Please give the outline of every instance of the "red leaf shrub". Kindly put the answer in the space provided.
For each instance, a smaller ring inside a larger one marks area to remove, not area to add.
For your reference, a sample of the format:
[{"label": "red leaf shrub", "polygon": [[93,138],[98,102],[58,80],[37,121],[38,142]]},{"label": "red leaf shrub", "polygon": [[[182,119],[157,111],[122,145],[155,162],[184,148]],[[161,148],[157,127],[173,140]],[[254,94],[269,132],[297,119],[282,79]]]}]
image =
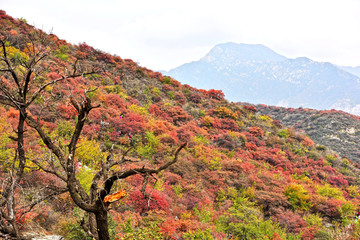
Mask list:
[{"label": "red leaf shrub", "polygon": [[170,91],[174,91],[174,88],[166,84],[167,85],[163,85],[162,90],[162,91],[166,93]]},{"label": "red leaf shrub", "polygon": [[116,118],[109,119],[110,124],[114,127],[117,132],[121,133],[121,135],[132,134],[140,133],[144,132],[145,125],[145,122],[141,115],[137,114],[138,113],[129,112],[128,114],[127,112],[123,118],[118,117]]},{"label": "red leaf shrub", "polygon": [[257,148],[258,147],[254,144],[250,142],[247,142],[245,145],[246,149],[250,150],[254,150],[254,152]]},{"label": "red leaf shrub", "polygon": [[257,112],[257,109],[253,106],[249,106],[245,105],[244,107],[243,105],[243,108],[249,111],[253,112]]},{"label": "red leaf shrub", "polygon": [[224,148],[225,148],[231,151],[237,147],[238,147],[236,143],[234,138],[231,136],[227,134],[220,134],[222,135],[215,136],[214,141],[219,147]]},{"label": "red leaf shrub", "polygon": [[225,94],[221,91],[223,90],[219,90],[211,89],[206,92],[206,93],[210,98],[218,100],[223,100],[225,96]]},{"label": "red leaf shrub", "polygon": [[74,107],[73,107],[69,105],[59,105],[57,108],[57,110],[59,113],[61,117],[68,119],[73,119],[77,116],[77,112]]},{"label": "red leaf shrub", "polygon": [[182,105],[186,103],[186,98],[182,92],[176,92],[175,95],[174,100],[178,102],[178,103]]},{"label": "red leaf shrub", "polygon": [[286,210],[285,212],[280,211],[275,215],[275,219],[279,222],[280,226],[287,229],[287,231],[291,233],[298,234],[303,231],[304,231],[307,225],[306,223],[300,215],[290,210]]},{"label": "red leaf shrub", "polygon": [[123,110],[124,112],[125,108],[125,101],[117,94],[116,94],[111,93],[106,95],[105,102],[106,106],[110,107],[114,107],[116,109]]},{"label": "red leaf shrub", "polygon": [[251,127],[250,126],[249,131],[253,136],[257,136],[260,137],[264,135],[264,131],[260,128],[258,127]]},{"label": "red leaf shrub", "polygon": [[56,72],[51,72],[48,74],[48,78],[50,78],[50,80],[55,80],[61,78],[61,75]]},{"label": "red leaf shrub", "polygon": [[147,188],[146,192],[150,199],[145,199],[143,195],[140,190],[136,190],[131,193],[130,194],[129,198],[129,202],[134,208],[136,212],[144,213],[145,212],[151,210],[167,210],[168,205],[168,201],[166,199],[166,195],[159,191],[155,189],[151,189]]},{"label": "red leaf shrub", "polygon": [[190,95],[189,93],[188,100],[191,102],[196,103],[200,103],[202,99],[200,95],[197,93],[191,93]]},{"label": "red leaf shrub", "polygon": [[331,184],[335,186],[341,187],[345,186],[345,187],[349,186],[349,184],[347,180],[343,178],[345,177],[341,175],[338,176],[329,176],[328,181]]}]

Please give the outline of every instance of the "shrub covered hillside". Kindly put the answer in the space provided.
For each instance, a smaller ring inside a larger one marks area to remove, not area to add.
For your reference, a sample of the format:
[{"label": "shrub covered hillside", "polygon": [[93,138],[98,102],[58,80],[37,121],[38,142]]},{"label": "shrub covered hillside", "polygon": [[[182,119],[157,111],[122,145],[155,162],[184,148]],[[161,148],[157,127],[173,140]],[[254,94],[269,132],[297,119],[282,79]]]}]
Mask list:
[{"label": "shrub covered hillside", "polygon": [[1,42],[0,85],[0,161],[1,165],[0,204],[0,237],[11,236],[18,239],[25,239],[28,233],[57,234],[69,239],[359,239],[360,227],[353,219],[358,210],[360,197],[359,166],[348,159],[339,157],[329,150],[318,146],[308,137],[284,126],[267,115],[262,115],[252,106],[229,103],[220,90],[199,90],[137,65],[132,60],[110,55],[85,44],[72,45],[52,34],[47,34],[27,24],[24,20],[13,18],[0,11]]},{"label": "shrub covered hillside", "polygon": [[346,156],[359,164],[360,161],[360,147],[359,143],[360,131],[360,117],[358,116],[335,110],[325,110],[321,111],[312,109],[297,108],[299,109],[278,107],[262,105],[257,105],[256,107],[261,114],[272,116],[275,119],[280,120],[282,124],[303,131],[308,135],[316,142],[327,147],[328,147],[337,152],[342,156]]}]

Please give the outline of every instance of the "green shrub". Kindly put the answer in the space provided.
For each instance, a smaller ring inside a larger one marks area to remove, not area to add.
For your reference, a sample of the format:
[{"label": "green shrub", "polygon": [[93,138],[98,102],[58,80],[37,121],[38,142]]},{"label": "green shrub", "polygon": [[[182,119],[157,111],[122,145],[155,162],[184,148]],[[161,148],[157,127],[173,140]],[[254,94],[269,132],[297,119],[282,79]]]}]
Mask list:
[{"label": "green shrub", "polygon": [[160,231],[159,227],[155,224],[152,225],[148,227],[143,227],[139,228],[135,231],[131,231],[131,232],[126,234],[122,239],[123,240],[135,240],[133,239],[142,240],[150,240],[148,239],[155,240],[161,240],[165,239],[163,235]]},{"label": "green shrub", "polygon": [[211,234],[209,229],[207,229],[204,231],[200,229],[195,230],[197,231],[190,231],[186,233],[183,235],[184,239],[189,240],[214,240],[214,239]]},{"label": "green shrub", "polygon": [[282,129],[278,132],[278,136],[286,139],[290,137],[290,134],[288,130],[286,129]]},{"label": "green shrub", "polygon": [[269,239],[300,239],[300,236],[295,236],[291,234],[287,234],[285,229],[281,228],[278,223],[274,222],[270,219],[266,220],[263,219],[263,214],[260,209],[256,207],[255,203],[251,201],[246,197],[244,197],[244,193],[240,192],[234,192],[235,188],[229,192],[230,189],[228,189],[228,195],[231,196],[232,202],[232,206],[228,209],[226,213],[219,217],[216,221],[216,226],[218,231],[228,234],[232,235],[234,239],[254,239],[258,240]]},{"label": "green shrub", "polygon": [[288,186],[287,186],[284,191],[284,195],[288,198],[288,200],[296,211],[298,209],[307,211],[311,206],[310,200],[309,202],[310,197],[307,192],[303,187],[302,185],[296,184],[292,184]]},{"label": "green shrub", "polygon": [[317,193],[322,196],[325,197],[337,199],[343,200],[344,199],[343,194],[343,192],[339,189],[335,187],[331,187],[329,184],[325,184],[327,185],[319,186],[317,188]]}]

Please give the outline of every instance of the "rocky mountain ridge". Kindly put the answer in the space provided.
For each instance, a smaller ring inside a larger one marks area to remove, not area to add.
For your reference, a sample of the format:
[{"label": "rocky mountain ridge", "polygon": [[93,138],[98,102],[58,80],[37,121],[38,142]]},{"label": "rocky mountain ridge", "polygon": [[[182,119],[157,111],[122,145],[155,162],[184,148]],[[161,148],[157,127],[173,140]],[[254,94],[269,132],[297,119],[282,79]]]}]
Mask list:
[{"label": "rocky mountain ridge", "polygon": [[214,88],[223,90],[228,100],[235,101],[243,101],[255,104],[263,104],[288,107],[301,107],[319,109],[334,109],[343,110],[353,114],[360,114],[360,78],[331,63],[313,61],[305,57],[289,59],[276,53],[263,45],[226,43],[217,45],[205,56],[198,61],[188,63],[163,73],[172,77],[185,84],[189,84],[195,87],[207,89]]}]

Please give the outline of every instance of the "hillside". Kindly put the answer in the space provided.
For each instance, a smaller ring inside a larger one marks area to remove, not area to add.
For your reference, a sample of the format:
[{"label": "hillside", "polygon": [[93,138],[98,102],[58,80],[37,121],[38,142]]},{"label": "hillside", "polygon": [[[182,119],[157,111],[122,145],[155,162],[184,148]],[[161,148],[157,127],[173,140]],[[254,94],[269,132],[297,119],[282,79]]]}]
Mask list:
[{"label": "hillside", "polygon": [[30,233],[57,234],[67,239],[327,239],[356,239],[360,234],[360,225],[353,218],[360,205],[359,165],[346,158],[340,157],[328,149],[320,148],[307,136],[283,126],[269,116],[258,114],[255,107],[227,102],[222,91],[197,89],[137,65],[132,60],[110,55],[83,43],[76,45],[70,44],[53,34],[48,34],[27,24],[24,20],[13,18],[0,10],[0,40],[2,52],[0,64],[0,168],[0,237],[23,239]]},{"label": "hillside", "polygon": [[255,104],[262,104],[289,107],[302,107],[318,109],[337,109],[360,115],[360,97],[358,93],[360,89],[360,81],[359,77],[348,72],[343,68],[338,67],[330,63],[316,62],[304,57],[293,59],[289,59],[276,53],[267,47],[260,45],[227,43],[217,45],[205,56],[198,61],[188,63],[164,73],[186,84],[205,89],[214,88],[223,90],[229,100],[236,102],[247,102]]},{"label": "hillside", "polygon": [[359,163],[360,161],[360,147],[358,143],[360,134],[360,118],[357,116],[349,114],[344,112],[332,110],[330,111],[321,111],[310,109],[293,109],[260,105],[256,105],[256,107],[259,111],[260,114],[271,116],[273,118],[281,121],[281,123],[289,127],[292,127],[299,131],[303,131],[308,135],[316,142],[320,144],[328,147],[337,152],[340,156],[345,156]]}]

